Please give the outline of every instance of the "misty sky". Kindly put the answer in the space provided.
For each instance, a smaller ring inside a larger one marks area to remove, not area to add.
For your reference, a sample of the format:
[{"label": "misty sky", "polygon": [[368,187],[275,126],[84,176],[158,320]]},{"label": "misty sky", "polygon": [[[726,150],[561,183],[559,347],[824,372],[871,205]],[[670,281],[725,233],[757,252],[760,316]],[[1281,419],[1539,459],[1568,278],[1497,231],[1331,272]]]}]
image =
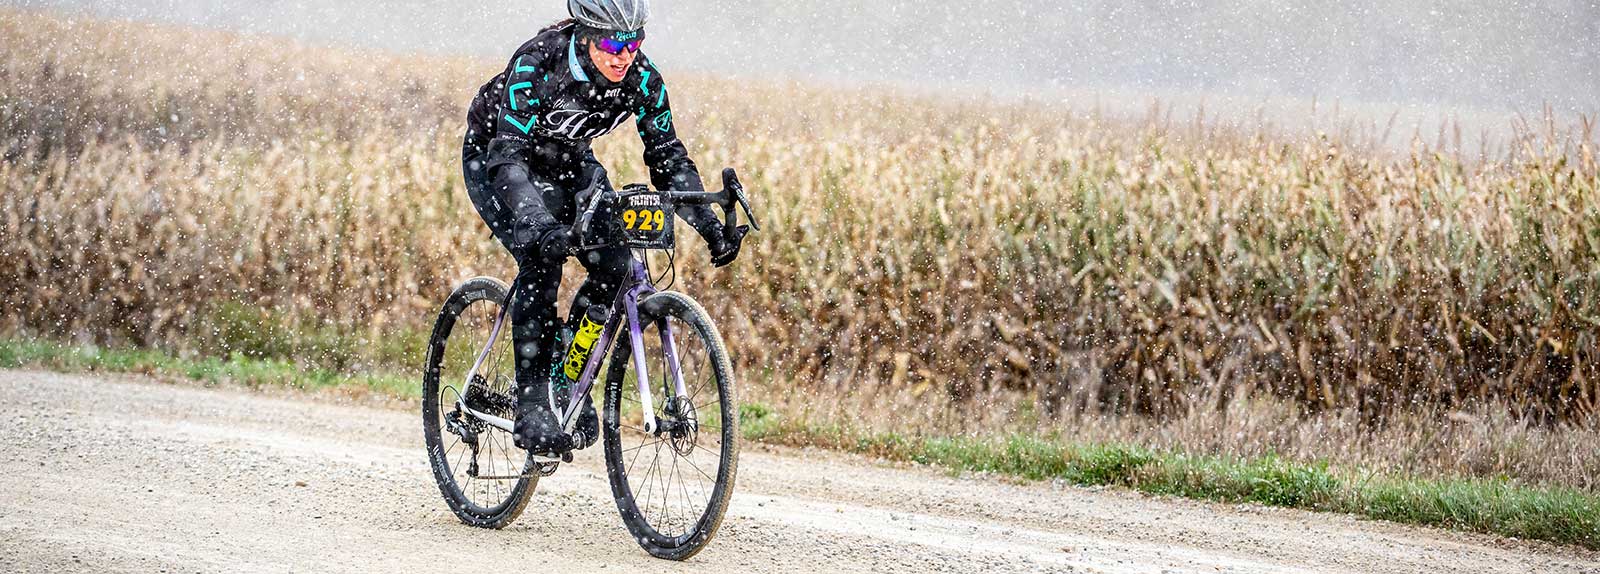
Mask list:
[{"label": "misty sky", "polygon": [[[667,68],[846,82],[886,83],[1010,96],[1095,91],[1142,94],[1200,93],[1256,99],[1279,98],[1535,112],[1547,102],[1560,112],[1600,112],[1600,0],[1405,2],[1361,0],[1334,3],[1303,0],[1218,3],[1107,0],[1078,2],[995,0],[780,0],[716,1],[656,0],[647,51]],[[558,0],[478,2],[447,0],[371,1],[250,0],[0,0],[3,5],[83,9],[102,15],[182,23],[397,50],[503,57],[541,25],[565,16],[565,3]]]}]

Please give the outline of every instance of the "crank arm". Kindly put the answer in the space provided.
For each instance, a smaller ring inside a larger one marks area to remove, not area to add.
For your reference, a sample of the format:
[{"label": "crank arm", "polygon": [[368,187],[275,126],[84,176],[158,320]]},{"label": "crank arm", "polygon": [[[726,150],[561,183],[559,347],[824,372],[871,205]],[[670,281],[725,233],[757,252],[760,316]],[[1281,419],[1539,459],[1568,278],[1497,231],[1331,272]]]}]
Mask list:
[{"label": "crank arm", "polygon": [[573,461],[573,456],[571,452],[561,453],[560,457],[553,457],[545,455],[530,453],[529,456],[535,460],[546,463],[559,462],[569,463]]}]

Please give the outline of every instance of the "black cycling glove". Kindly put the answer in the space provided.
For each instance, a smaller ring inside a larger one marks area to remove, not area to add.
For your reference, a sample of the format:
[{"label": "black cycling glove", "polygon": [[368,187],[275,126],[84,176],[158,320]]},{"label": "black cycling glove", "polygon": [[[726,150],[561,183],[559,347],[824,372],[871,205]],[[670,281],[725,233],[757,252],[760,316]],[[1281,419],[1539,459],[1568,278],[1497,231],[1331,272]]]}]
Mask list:
[{"label": "black cycling glove", "polygon": [[730,232],[718,237],[717,241],[708,243],[712,262],[715,267],[723,267],[731,263],[736,259],[741,248],[743,239],[750,229],[748,225],[739,225]]},{"label": "black cycling glove", "polygon": [[572,232],[569,226],[556,226],[543,234],[538,244],[539,255],[546,260],[558,263],[564,261],[566,257],[572,254]]}]

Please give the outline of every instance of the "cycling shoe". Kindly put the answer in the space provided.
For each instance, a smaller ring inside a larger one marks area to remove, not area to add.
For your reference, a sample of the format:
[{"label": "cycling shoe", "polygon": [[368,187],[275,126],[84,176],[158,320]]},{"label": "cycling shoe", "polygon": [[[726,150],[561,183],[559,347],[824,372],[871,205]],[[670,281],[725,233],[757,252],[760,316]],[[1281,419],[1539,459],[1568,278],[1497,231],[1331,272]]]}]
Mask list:
[{"label": "cycling shoe", "polygon": [[556,456],[573,450],[573,437],[562,430],[557,418],[544,401],[534,400],[519,400],[517,417],[515,421],[514,443],[518,447],[537,455],[546,456]]}]

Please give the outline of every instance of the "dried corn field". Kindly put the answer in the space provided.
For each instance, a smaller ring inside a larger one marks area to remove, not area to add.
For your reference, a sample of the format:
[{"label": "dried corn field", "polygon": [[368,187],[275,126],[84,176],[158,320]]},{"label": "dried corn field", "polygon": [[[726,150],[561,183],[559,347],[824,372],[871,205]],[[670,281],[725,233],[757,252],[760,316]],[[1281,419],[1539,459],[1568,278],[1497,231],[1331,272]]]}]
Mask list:
[{"label": "dried corn field", "polygon": [[[848,394],[864,406],[882,397],[945,404],[1040,404],[1039,421],[1098,412],[1139,413],[1190,421],[1255,400],[1292,407],[1290,417],[1389,419],[1420,411],[1474,413],[1460,416],[1593,426],[1600,399],[1600,180],[1591,125],[1530,124],[1495,153],[1466,159],[1431,137],[1394,152],[1355,129],[1308,137],[1151,115],[1146,121],[1114,120],[1057,105],[890,96],[874,91],[769,84],[736,87],[711,77],[671,77],[682,112],[681,129],[703,171],[736,165],[755,192],[765,228],[729,270],[712,270],[697,239],[680,252],[678,280],[719,318],[748,379],[805,393],[772,397],[783,405]],[[178,352],[268,354],[347,369],[416,364],[417,336],[453,283],[476,274],[510,275],[512,265],[471,210],[459,173],[459,137],[465,104],[501,63],[289,46],[273,39],[155,26],[62,19],[29,12],[0,12],[0,330],[13,335],[164,347]],[[596,146],[617,181],[643,180],[638,142],[615,137]]]}]

